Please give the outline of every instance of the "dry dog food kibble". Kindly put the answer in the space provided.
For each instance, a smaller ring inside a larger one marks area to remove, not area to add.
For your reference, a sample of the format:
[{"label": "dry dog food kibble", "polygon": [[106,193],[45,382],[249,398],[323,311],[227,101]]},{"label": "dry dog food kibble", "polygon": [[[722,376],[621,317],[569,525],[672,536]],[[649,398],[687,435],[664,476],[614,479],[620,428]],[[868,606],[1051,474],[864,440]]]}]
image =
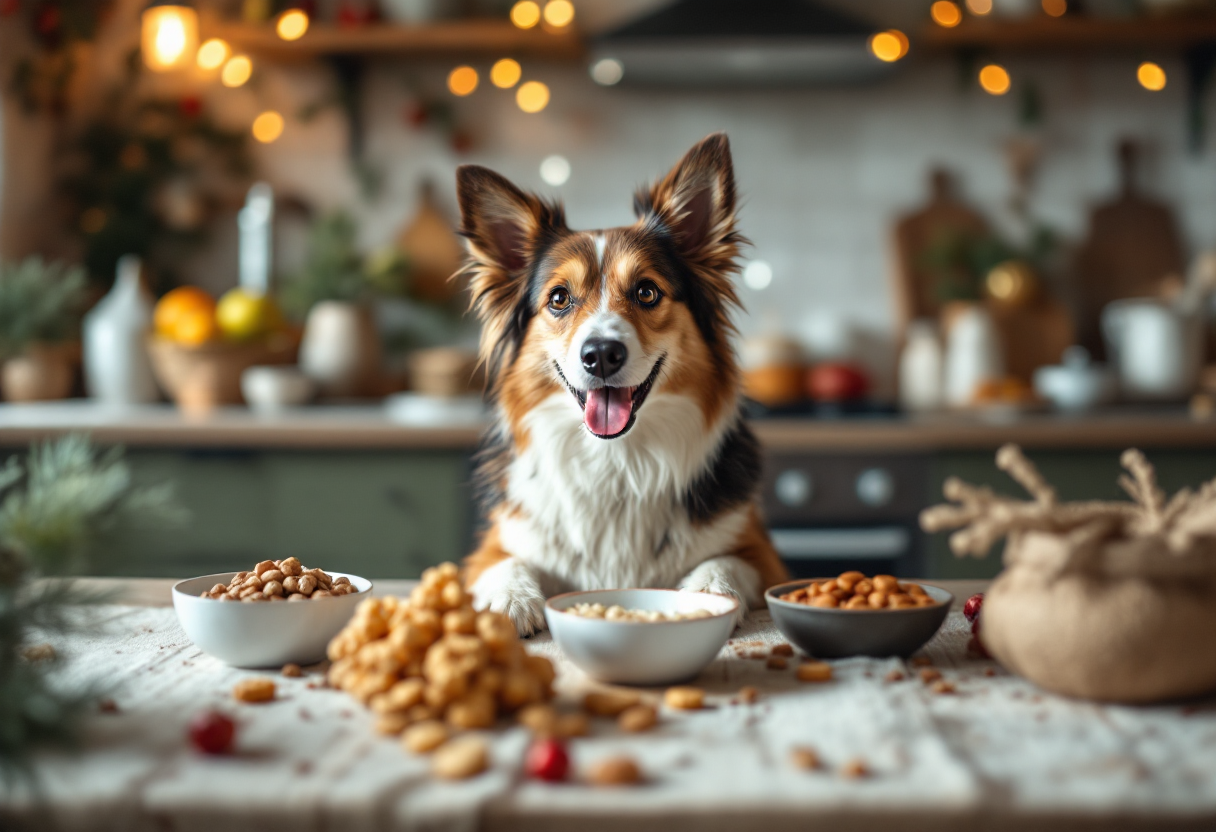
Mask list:
[{"label": "dry dog food kibble", "polygon": [[870,776],[870,770],[866,762],[858,757],[846,763],[840,770],[841,776],[850,779],[860,779]]},{"label": "dry dog food kibble", "polygon": [[766,662],[766,667],[771,670],[785,670],[788,666],[788,660],[784,657],[773,655],[768,658]]},{"label": "dry dog food kibble", "polygon": [[564,611],[582,617],[628,622],[667,622],[691,620],[709,617],[713,614],[709,610],[700,609],[687,612],[666,612],[624,608],[618,605],[608,606],[596,603],[581,603],[568,608]]},{"label": "dry dog food kibble", "polygon": [[432,760],[432,772],[439,777],[453,780],[466,779],[485,771],[488,766],[488,750],[485,742],[480,737],[467,736],[450,740],[435,751]]},{"label": "dry dog food kibble", "polygon": [[657,711],[653,706],[644,704],[634,706],[624,711],[618,719],[618,725],[621,730],[632,733],[637,733],[647,731],[657,723]]},{"label": "dry dog food kibble", "polygon": [[497,613],[473,611],[472,600],[460,582],[458,568],[450,563],[427,570],[407,601],[395,598],[370,598],[360,603],[352,619],[328,645],[330,683],[371,707],[379,716],[396,715],[386,726],[440,719],[456,730],[490,728],[501,715],[552,699],[555,671],[549,659],[527,653],[510,618]]},{"label": "dry dog food kibble", "polygon": [[832,670],[831,666],[824,662],[807,662],[802,664],[797,668],[796,675],[800,681],[809,682],[824,682],[829,681],[832,677]]},{"label": "dry dog food kibble", "polygon": [[583,708],[589,713],[596,716],[616,717],[626,709],[638,704],[641,700],[637,694],[624,691],[589,692],[584,698]]},{"label": "dry dog food kibble", "polygon": [[833,579],[812,582],[806,586],[780,596],[780,600],[817,607],[862,610],[896,609],[935,605],[941,603],[931,598],[923,587],[914,583],[902,583],[891,575],[879,575],[869,578],[857,571],[847,571]]},{"label": "dry dog food kibble", "polygon": [[249,703],[257,703],[269,701],[275,699],[276,686],[272,680],[262,677],[255,677],[240,681],[233,687],[232,694],[236,700]]},{"label": "dry dog food kibble", "polygon": [[796,767],[805,770],[813,770],[817,769],[821,766],[821,762],[815,751],[806,747],[796,747],[791,750],[790,759],[792,764]]},{"label": "dry dog food kibble", "polygon": [[593,784],[608,786],[635,784],[641,780],[641,772],[635,761],[629,757],[614,757],[601,760],[590,769],[588,778]]},{"label": "dry dog food kibble", "polygon": [[738,701],[742,703],[749,704],[756,702],[759,697],[759,689],[753,686],[745,686],[739,690],[737,697]]},{"label": "dry dog food kibble", "polygon": [[261,602],[266,601],[299,601],[350,594],[358,591],[346,577],[333,578],[320,569],[306,569],[295,556],[276,561],[268,560],[261,562],[251,571],[238,572],[227,585],[217,583],[211,589],[200,592],[200,597],[223,601]]},{"label": "dry dog food kibble", "polygon": [[557,735],[563,738],[585,737],[589,732],[589,723],[585,714],[579,713],[571,713],[559,716],[556,726]]},{"label": "dry dog food kibble", "polygon": [[412,753],[419,754],[430,753],[447,741],[449,734],[447,727],[443,723],[433,720],[426,720],[412,725],[405,730],[402,739],[403,746]]},{"label": "dry dog food kibble", "polygon": [[685,686],[670,687],[665,693],[664,702],[668,707],[685,710],[694,710],[702,708],[704,704],[704,691],[700,688]]},{"label": "dry dog food kibble", "polygon": [[290,663],[285,665],[281,669],[281,673],[284,677],[297,678],[301,677],[303,674],[302,668],[298,664]]}]

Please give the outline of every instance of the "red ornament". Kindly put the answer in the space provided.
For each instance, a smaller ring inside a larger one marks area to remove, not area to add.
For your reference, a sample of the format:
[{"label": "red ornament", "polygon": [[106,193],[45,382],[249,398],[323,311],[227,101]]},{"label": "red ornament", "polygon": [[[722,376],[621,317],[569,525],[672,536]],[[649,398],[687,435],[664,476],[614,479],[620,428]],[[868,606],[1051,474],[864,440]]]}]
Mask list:
[{"label": "red ornament", "polygon": [[231,749],[236,731],[236,724],[230,717],[218,711],[208,710],[200,713],[191,720],[188,731],[190,740],[197,749],[204,753],[216,755],[227,754]]},{"label": "red ornament", "polygon": [[548,738],[535,741],[528,749],[525,760],[525,769],[528,777],[551,782],[560,782],[566,779],[569,769],[569,756],[563,743],[555,739]]},{"label": "red ornament", "polygon": [[978,620],[984,599],[984,593],[979,593],[972,596],[966,601],[963,612],[966,619],[974,624]]},{"label": "red ornament", "polygon": [[182,97],[179,101],[179,110],[182,115],[188,118],[194,118],[201,114],[202,108],[202,101],[198,96],[190,95]]}]

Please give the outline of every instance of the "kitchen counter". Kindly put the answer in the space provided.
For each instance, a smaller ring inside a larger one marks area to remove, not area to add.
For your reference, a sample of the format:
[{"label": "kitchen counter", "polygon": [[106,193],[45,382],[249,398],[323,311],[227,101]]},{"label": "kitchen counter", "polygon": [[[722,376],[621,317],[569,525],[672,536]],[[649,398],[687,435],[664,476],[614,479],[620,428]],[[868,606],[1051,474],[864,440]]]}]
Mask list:
[{"label": "kitchen counter", "polygon": [[[420,426],[393,422],[380,406],[318,406],[291,410],[268,417],[243,408],[225,408],[201,415],[186,414],[168,405],[114,408],[83,400],[49,403],[0,405],[0,446],[13,447],[72,431],[86,431],[100,442],[142,447],[345,449],[472,449],[477,443],[483,425]],[[757,434],[769,450],[816,452],[850,451],[899,452],[993,449],[1006,442],[1016,442],[1028,448],[1216,448],[1216,421],[1195,421],[1182,409],[1117,409],[1081,416],[1053,414],[991,415],[946,414],[915,416],[820,419],[769,419],[752,422]]]},{"label": "kitchen counter", "polygon": [[[92,583],[91,587],[124,591],[123,605],[101,607],[96,625],[56,644],[64,680],[107,679],[116,710],[88,716],[79,751],[41,751],[33,762],[47,803],[41,809],[26,788],[0,792],[0,826],[6,829],[113,830],[365,830],[582,829],[609,832],[823,829],[944,832],[986,830],[1201,830],[1216,826],[1216,701],[1134,708],[1069,701],[1046,693],[966,651],[970,631],[956,604],[945,625],[921,653],[956,687],[953,693],[935,692],[916,678],[919,666],[896,659],[853,658],[833,662],[833,680],[820,684],[798,683],[791,669],[775,670],[738,655],[781,640],[766,612],[753,615],[696,683],[706,690],[710,708],[692,713],[662,709],[659,727],[643,735],[623,735],[609,720],[594,720],[591,736],[571,741],[574,782],[550,785],[524,779],[518,767],[528,736],[507,719],[486,735],[493,749],[490,771],[464,783],[442,783],[429,776],[427,762],[374,733],[372,716],[344,693],[316,685],[324,666],[308,668],[304,679],[277,678],[278,697],[266,705],[239,705],[228,696],[233,683],[255,673],[228,668],[192,647],[168,608],[169,580]],[[186,722],[203,707],[223,707],[240,721],[237,754],[206,758],[191,751],[185,739]],[[645,772],[644,786],[608,789],[589,787],[576,775],[597,759],[618,754],[634,755]],[[574,707],[594,684],[560,657],[546,633],[528,641],[528,650],[557,658],[559,706]],[[791,766],[790,750],[798,745],[813,748],[824,764],[813,772]],[[760,699],[753,706],[731,702],[742,684],[759,687]],[[862,759],[870,775],[852,779],[839,772],[844,763]],[[941,581],[961,602],[978,584]],[[384,581],[376,591],[403,594],[411,583]],[[642,689],[643,697],[657,699],[662,690]]]}]

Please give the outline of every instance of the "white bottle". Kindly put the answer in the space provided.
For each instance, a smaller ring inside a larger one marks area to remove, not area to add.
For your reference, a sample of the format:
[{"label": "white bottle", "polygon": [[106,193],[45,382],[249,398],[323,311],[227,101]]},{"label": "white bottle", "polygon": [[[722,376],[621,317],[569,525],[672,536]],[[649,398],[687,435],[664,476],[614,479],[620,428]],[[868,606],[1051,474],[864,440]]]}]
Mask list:
[{"label": "white bottle", "polygon": [[958,315],[948,333],[945,367],[945,402],[952,407],[966,407],[973,404],[976,388],[982,382],[1004,377],[1004,356],[994,320],[986,309],[978,304],[969,307]]},{"label": "white bottle", "polygon": [[944,404],[943,387],[943,350],[936,331],[936,323],[929,319],[919,319],[909,324],[905,346],[900,356],[899,371],[899,399],[902,410],[913,412],[924,412],[940,408]]},{"label": "white bottle", "polygon": [[111,291],[83,318],[83,355],[86,383],[89,394],[107,404],[126,405],[155,402],[160,398],[152,372],[145,342],[152,323],[153,307],[140,282],[141,261],[136,255],[126,255],[118,261],[116,281]]}]

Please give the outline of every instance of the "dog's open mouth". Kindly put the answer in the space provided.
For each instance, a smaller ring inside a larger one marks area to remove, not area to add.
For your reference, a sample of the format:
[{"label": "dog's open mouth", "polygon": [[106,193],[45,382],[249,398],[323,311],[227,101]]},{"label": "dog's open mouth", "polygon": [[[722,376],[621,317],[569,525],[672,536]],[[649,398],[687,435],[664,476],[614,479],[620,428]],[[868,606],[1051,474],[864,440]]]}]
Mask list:
[{"label": "dog's open mouth", "polygon": [[606,386],[585,391],[577,390],[566,380],[559,367],[557,371],[582,408],[585,426],[594,435],[603,439],[613,439],[625,434],[634,424],[637,412],[643,404],[653,385],[665,360],[664,356],[658,359],[646,379],[637,387],[618,387]]}]

